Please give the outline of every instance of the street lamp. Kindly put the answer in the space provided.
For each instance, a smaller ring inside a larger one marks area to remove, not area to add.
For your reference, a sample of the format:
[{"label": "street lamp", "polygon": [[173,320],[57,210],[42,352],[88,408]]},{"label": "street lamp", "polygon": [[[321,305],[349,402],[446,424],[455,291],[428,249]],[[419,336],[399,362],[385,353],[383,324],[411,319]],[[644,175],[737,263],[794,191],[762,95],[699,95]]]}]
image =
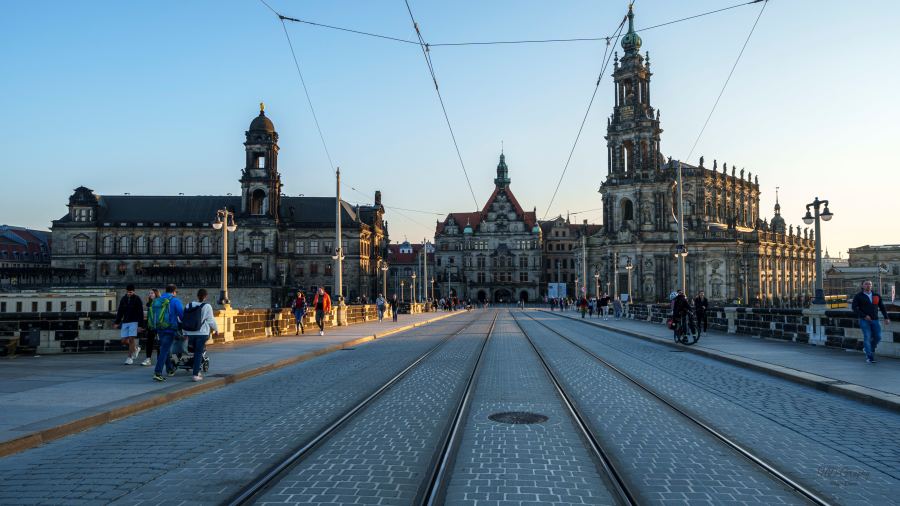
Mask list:
[{"label": "street lamp", "polygon": [[626,263],[625,267],[627,271],[627,288],[628,298],[626,307],[630,307],[632,303],[632,271],[634,267],[631,261],[630,257],[626,257]]},{"label": "street lamp", "polygon": [[226,308],[230,308],[230,301],[228,297],[228,289],[227,285],[228,279],[228,269],[227,265],[228,257],[228,232],[234,232],[237,228],[234,213],[226,208],[217,210],[216,220],[212,225],[213,229],[218,230],[222,229],[223,235],[222,262],[221,291],[218,303]]},{"label": "street lamp", "polygon": [[[829,203],[828,200],[819,200],[817,196],[813,202],[806,205],[806,214],[803,218],[803,222],[807,225],[815,224],[815,271],[816,275],[815,284],[815,294],[812,303],[823,305],[825,304],[823,283],[823,271],[821,249],[821,241],[820,220],[829,221],[833,216],[828,207]],[[814,209],[814,214],[811,214],[810,208]],[[825,207],[820,214],[820,207]]]},{"label": "street lamp", "polygon": [[405,281],[403,280],[400,281],[401,291],[401,302],[405,302],[405,290],[404,292],[405,285]]},{"label": "street lamp", "polygon": [[382,296],[386,299],[388,298],[387,289],[386,291],[387,281],[387,274],[389,269],[388,264],[384,260],[380,260],[381,266],[380,268],[383,274],[383,289]]},{"label": "street lamp", "polygon": [[416,282],[417,276],[415,272],[414,271],[411,275],[412,280],[410,284],[411,288],[411,300],[414,305],[417,302],[416,299]]},{"label": "street lamp", "polygon": [[600,296],[600,286],[599,281],[600,275],[598,271],[595,271],[594,275],[595,281],[595,290],[596,294],[595,295],[598,300],[599,300]]},{"label": "street lamp", "polygon": [[575,281],[575,298],[578,299],[579,297],[579,284],[580,278],[576,276]]},{"label": "street lamp", "polygon": [[682,173],[682,165],[679,159],[677,169],[678,201],[678,215],[679,237],[679,242],[677,246],[675,255],[678,259],[679,283],[679,287],[687,293],[686,288],[686,268],[685,264],[687,253],[684,230],[683,196]]},{"label": "street lamp", "polygon": [[434,292],[434,288],[435,278],[432,276],[430,280],[431,286],[431,294],[432,298],[435,298]]}]

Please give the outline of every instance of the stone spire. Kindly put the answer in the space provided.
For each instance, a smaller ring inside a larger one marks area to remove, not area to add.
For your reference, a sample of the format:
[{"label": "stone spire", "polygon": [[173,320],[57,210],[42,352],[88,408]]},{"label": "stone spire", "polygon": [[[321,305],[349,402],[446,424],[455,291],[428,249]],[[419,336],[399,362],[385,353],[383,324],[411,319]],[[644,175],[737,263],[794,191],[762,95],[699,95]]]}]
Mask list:
[{"label": "stone spire", "polygon": [[500,189],[504,189],[509,186],[511,181],[508,174],[508,168],[505,161],[505,154],[501,151],[499,162],[497,168],[497,176],[494,181],[496,186]]},{"label": "stone spire", "polygon": [[621,44],[626,56],[638,54],[642,43],[641,38],[635,33],[633,21],[634,17],[632,5],[629,3],[629,10],[627,15],[628,21],[628,32],[623,36]]},{"label": "stone spire", "polygon": [[781,215],[781,207],[779,201],[778,193],[779,187],[776,187],[776,202],[774,207],[774,211],[775,215],[771,222],[771,227],[773,232],[780,233],[785,233],[786,227],[785,221]]}]

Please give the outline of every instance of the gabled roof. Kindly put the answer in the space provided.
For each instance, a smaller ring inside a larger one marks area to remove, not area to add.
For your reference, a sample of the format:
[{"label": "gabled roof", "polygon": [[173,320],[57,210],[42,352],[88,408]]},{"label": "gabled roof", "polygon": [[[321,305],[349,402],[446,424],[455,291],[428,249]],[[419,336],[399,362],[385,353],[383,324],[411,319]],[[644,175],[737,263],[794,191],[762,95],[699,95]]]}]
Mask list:
[{"label": "gabled roof", "polygon": [[[388,252],[387,261],[389,265],[400,264],[415,264],[420,256],[423,245],[421,244],[388,244]],[[401,253],[400,251],[401,247],[411,247],[412,251],[411,253],[407,252]],[[429,263],[433,262],[434,252],[427,253]]]},{"label": "gabled roof", "polygon": [[480,212],[463,212],[449,213],[443,221],[439,221],[436,226],[436,235],[442,234],[451,217],[452,217],[458,226],[464,228],[468,223],[475,231],[482,220],[486,218],[491,206],[498,196],[501,191],[505,193],[516,214],[522,218],[526,226],[530,229],[537,223],[536,213],[532,211],[525,212],[519,203],[509,187],[503,189],[496,187]]}]

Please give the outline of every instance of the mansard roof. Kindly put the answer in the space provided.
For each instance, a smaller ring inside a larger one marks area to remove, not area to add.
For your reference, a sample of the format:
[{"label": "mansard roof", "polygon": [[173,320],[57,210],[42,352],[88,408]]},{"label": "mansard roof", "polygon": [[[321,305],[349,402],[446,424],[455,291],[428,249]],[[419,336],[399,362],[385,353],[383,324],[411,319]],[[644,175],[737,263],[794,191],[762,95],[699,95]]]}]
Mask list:
[{"label": "mansard roof", "polygon": [[[98,197],[98,215],[96,221],[100,223],[212,223],[215,219],[217,210],[227,207],[232,210],[239,210],[241,206],[241,196],[153,196],[105,195]],[[281,202],[281,219],[284,224],[302,227],[333,226],[335,219],[335,197],[282,197]],[[352,204],[342,201],[342,226],[358,226],[361,222],[360,216]],[[71,215],[67,214],[55,222],[64,223],[72,221]]]}]

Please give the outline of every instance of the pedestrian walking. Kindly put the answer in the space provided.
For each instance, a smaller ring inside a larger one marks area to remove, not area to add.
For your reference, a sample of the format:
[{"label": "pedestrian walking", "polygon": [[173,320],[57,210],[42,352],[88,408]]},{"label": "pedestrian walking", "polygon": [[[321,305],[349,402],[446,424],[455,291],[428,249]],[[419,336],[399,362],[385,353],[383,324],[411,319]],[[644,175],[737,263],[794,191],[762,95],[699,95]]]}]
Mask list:
[{"label": "pedestrian walking", "polygon": [[872,281],[865,281],[862,285],[860,291],[853,298],[851,308],[859,319],[859,324],[864,336],[864,349],[867,363],[872,364],[876,363],[875,351],[881,339],[881,326],[878,319],[878,310],[883,314],[886,327],[891,323],[883,301],[880,295],[872,290]]},{"label": "pedestrian walking", "polygon": [[308,305],[306,300],[302,291],[298,291],[292,305],[292,311],[295,319],[296,331],[295,336],[305,332],[304,324],[303,320],[308,309]]},{"label": "pedestrian walking", "polygon": [[165,381],[162,371],[163,366],[167,364],[174,340],[178,334],[179,325],[184,313],[184,306],[177,297],[177,286],[169,283],[166,287],[166,292],[153,300],[148,316],[148,327],[156,331],[159,344],[159,351],[153,377],[154,381]]},{"label": "pedestrian walking", "polygon": [[[158,351],[157,335],[156,331],[150,328],[145,322],[144,328],[145,342],[144,344],[146,357],[141,364],[143,366],[148,366],[152,365],[152,354],[155,347]],[[154,299],[160,296],[160,292],[158,288],[154,288],[149,291],[146,303],[146,313],[149,319],[149,314],[150,308]]]},{"label": "pedestrian walking", "polygon": [[313,302],[316,323],[320,329],[319,334],[320,336],[324,335],[324,324],[325,314],[331,312],[331,300],[329,295],[325,291],[323,287],[319,287]]},{"label": "pedestrian walking", "polygon": [[390,303],[392,314],[392,318],[393,322],[398,322],[398,299],[396,293],[391,296],[392,298]]},{"label": "pedestrian walking", "polygon": [[117,315],[114,324],[114,328],[120,328],[120,337],[123,344],[127,344],[128,348],[128,354],[124,363],[127,365],[133,364],[133,360],[138,357],[141,348],[136,341],[139,329],[139,324],[144,320],[143,303],[140,298],[135,293],[135,288],[133,284],[129,284],[126,288],[126,294],[120,299],[117,310]]},{"label": "pedestrian walking", "polygon": [[614,315],[615,320],[619,320],[621,316],[622,312],[622,304],[620,300],[621,299],[615,298],[612,302],[613,309]]},{"label": "pedestrian walking", "polygon": [[582,296],[578,303],[578,308],[581,314],[581,318],[584,319],[587,311],[588,306],[588,302],[585,296]]},{"label": "pedestrian walking", "polygon": [[700,290],[697,297],[693,301],[695,314],[699,332],[707,333],[708,325],[707,312],[709,305],[708,299],[705,296],[705,291]]},{"label": "pedestrian walking", "polygon": [[376,299],[375,303],[377,311],[378,317],[378,321],[381,322],[383,321],[384,314],[386,307],[386,302],[382,294],[380,292]]},{"label": "pedestrian walking", "polygon": [[687,329],[684,327],[688,313],[690,313],[690,304],[683,290],[679,289],[675,292],[674,298],[672,299],[673,325],[674,336],[677,338],[682,334],[686,333]]},{"label": "pedestrian walking", "polygon": [[185,307],[182,322],[184,333],[188,340],[188,346],[193,349],[193,381],[198,382],[203,379],[200,371],[207,341],[212,333],[219,334],[212,307],[206,300],[208,296],[207,291],[201,288],[197,293],[197,299]]},{"label": "pedestrian walking", "polygon": [[603,294],[599,300],[600,313],[602,313],[603,320],[608,320],[608,309],[610,298],[607,293],[603,293]]}]

